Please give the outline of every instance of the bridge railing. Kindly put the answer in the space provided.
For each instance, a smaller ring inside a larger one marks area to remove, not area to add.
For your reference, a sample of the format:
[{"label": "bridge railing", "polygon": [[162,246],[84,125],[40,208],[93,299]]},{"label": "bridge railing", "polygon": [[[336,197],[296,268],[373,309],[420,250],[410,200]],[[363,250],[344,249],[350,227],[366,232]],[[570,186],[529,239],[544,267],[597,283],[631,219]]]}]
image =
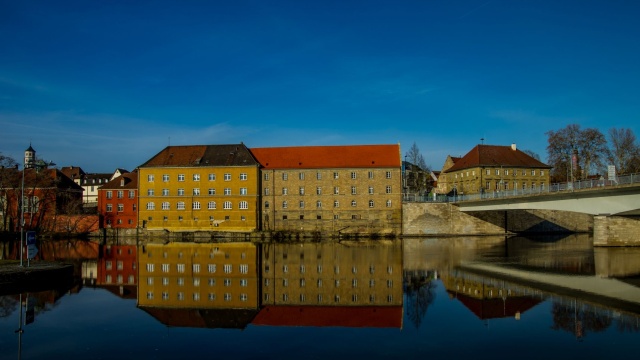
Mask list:
[{"label": "bridge railing", "polygon": [[441,194],[430,194],[424,195],[403,193],[403,202],[455,202],[502,198],[531,195],[550,193],[569,192],[577,190],[594,189],[600,189],[640,183],[640,173],[634,174],[622,175],[612,179],[594,179],[580,180],[572,182],[556,183],[552,184],[547,187],[541,187],[522,189],[496,190],[488,191],[484,190],[478,194],[455,194],[452,196]]}]

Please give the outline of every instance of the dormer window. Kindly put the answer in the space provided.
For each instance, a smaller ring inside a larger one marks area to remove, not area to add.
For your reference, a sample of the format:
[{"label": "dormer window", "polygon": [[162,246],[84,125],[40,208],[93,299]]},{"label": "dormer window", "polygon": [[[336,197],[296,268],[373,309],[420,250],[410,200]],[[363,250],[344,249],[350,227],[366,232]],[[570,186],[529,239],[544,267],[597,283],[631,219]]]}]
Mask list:
[{"label": "dormer window", "polygon": [[123,179],[121,179],[120,185],[121,187],[125,185],[125,180]]}]

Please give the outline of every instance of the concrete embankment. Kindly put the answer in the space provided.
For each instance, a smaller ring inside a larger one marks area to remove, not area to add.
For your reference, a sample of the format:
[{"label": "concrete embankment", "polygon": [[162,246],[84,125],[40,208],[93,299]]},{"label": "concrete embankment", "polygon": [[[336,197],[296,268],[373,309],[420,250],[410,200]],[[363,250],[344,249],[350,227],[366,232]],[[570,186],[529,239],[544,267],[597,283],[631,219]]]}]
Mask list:
[{"label": "concrete embankment", "polygon": [[55,262],[35,261],[28,264],[24,261],[22,267],[19,262],[14,260],[0,262],[0,295],[7,294],[13,294],[23,292],[34,292],[66,285],[73,281],[73,265]]}]

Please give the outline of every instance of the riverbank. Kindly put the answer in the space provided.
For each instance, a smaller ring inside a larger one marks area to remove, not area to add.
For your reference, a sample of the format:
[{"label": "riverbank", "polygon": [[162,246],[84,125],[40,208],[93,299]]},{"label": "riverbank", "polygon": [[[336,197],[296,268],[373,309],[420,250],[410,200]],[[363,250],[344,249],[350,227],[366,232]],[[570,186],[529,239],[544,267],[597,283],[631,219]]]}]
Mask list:
[{"label": "riverbank", "polygon": [[73,280],[73,266],[69,264],[45,261],[34,261],[30,262],[28,267],[26,260],[21,267],[19,260],[4,260],[0,262],[0,295],[5,294],[12,294],[22,292],[35,292],[44,289],[49,289],[61,285],[67,284]]}]

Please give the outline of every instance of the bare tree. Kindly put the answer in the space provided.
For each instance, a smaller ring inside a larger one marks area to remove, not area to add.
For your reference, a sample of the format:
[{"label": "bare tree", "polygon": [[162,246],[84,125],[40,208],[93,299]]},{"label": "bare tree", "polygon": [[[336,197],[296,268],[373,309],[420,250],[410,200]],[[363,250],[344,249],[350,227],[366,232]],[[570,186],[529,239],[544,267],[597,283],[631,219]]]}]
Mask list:
[{"label": "bare tree", "polygon": [[531,150],[523,150],[524,153],[539,161],[540,161],[540,156],[535,152]]},{"label": "bare tree", "polygon": [[425,171],[429,171],[428,166],[427,168],[426,162],[418,147],[416,143],[414,142],[412,146],[406,154],[407,161],[413,165],[415,165]]},{"label": "bare tree", "polygon": [[19,185],[17,181],[18,177],[17,162],[12,158],[4,155],[0,152],[0,226],[0,230],[8,230],[10,226],[9,222],[11,211],[10,211],[13,205],[11,196],[10,195],[15,189]]},{"label": "bare tree", "polygon": [[591,173],[596,173],[603,168],[603,162],[607,153],[606,139],[602,133],[597,129],[589,128],[582,130],[578,124],[571,124],[566,127],[557,131],[549,131],[546,133],[548,137],[548,144],[547,148],[549,165],[553,166],[553,174],[554,181],[562,181],[569,178],[568,174],[572,173],[573,179],[586,179]]},{"label": "bare tree", "polygon": [[609,147],[607,155],[607,160],[611,165],[615,165],[617,172],[620,174],[634,173],[640,171],[640,147],[637,142],[636,137],[632,130],[623,128],[617,129],[612,127],[609,131]]}]

